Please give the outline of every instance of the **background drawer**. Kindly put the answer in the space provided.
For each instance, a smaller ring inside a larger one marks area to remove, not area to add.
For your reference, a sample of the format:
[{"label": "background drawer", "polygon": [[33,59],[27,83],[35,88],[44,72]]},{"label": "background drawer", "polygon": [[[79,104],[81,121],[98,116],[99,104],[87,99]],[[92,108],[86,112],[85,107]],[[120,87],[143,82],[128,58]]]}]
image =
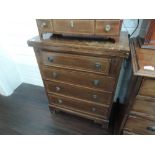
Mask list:
[{"label": "background drawer", "polygon": [[107,104],[109,105],[111,103],[112,93],[104,92],[99,91],[95,90],[82,87],[69,84],[62,83],[58,82],[49,82],[45,81],[45,83],[48,93],[55,93],[73,97],[86,100],[99,103],[102,104]]},{"label": "background drawer", "polygon": [[46,19],[37,19],[36,22],[37,20],[37,25],[40,32],[53,32],[53,29],[52,20],[48,19],[50,20]]},{"label": "background drawer", "polygon": [[53,67],[44,67],[42,71],[43,71],[43,78],[46,80],[53,80],[65,82],[77,85],[80,85],[92,88],[99,89],[111,92],[114,90],[114,86],[115,82],[114,78],[109,77],[101,75],[94,74],[92,73],[88,73],[80,71],[76,71],[67,69],[61,69]]},{"label": "background drawer", "polygon": [[155,122],[153,121],[152,121],[138,117],[133,116],[129,116],[129,117],[125,126],[125,130],[127,130],[127,131],[139,134],[147,134],[145,135],[149,134],[147,135],[153,134],[154,136],[155,132]]},{"label": "background drawer", "polygon": [[106,74],[108,74],[109,73],[110,65],[111,60],[107,58],[99,58],[88,56],[82,56],[70,54],[64,54],[51,52],[47,52],[43,51],[41,54],[42,60],[44,65],[55,66],[67,67],[75,69],[81,69],[89,71],[100,72]]},{"label": "background drawer", "polygon": [[53,20],[54,32],[57,33],[72,34],[93,34],[94,32],[94,20],[70,20],[64,19],[66,20],[57,19],[55,20]]},{"label": "background drawer", "polygon": [[119,20],[96,20],[95,34],[100,35],[119,35],[120,33],[121,21]]},{"label": "background drawer", "polygon": [[145,78],[142,83],[139,93],[140,95],[154,97],[155,99],[155,80],[151,79],[149,79]]},{"label": "background drawer", "polygon": [[49,95],[50,100],[51,104],[55,104],[62,107],[70,108],[84,112],[88,113],[92,115],[98,115],[105,118],[107,117],[108,109],[107,107],[101,106],[94,104],[93,104],[90,102],[85,102],[81,100],[78,100],[66,97],[62,96],[64,97],[57,95]]},{"label": "background drawer", "polygon": [[133,111],[138,112],[143,114],[141,115],[145,115],[149,117],[150,116],[151,118],[151,114],[153,118],[153,115],[155,119],[155,99],[153,100],[152,98],[138,97],[137,97],[133,105],[132,110]]}]

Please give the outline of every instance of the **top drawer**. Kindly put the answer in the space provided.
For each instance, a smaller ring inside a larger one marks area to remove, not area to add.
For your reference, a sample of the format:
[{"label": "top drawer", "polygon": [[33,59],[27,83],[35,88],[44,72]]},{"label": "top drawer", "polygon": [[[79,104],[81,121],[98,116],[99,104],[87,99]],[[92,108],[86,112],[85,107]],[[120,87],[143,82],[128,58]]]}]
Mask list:
[{"label": "top drawer", "polygon": [[66,20],[56,19],[58,20],[53,20],[54,32],[57,33],[73,34],[93,34],[94,32],[94,20]]},{"label": "top drawer", "polygon": [[111,59],[105,58],[100,58],[88,56],[84,56],[69,54],[65,54],[52,52],[42,51],[41,54],[41,58],[44,65],[53,66],[60,66],[70,68],[89,71],[96,72],[98,72],[103,73],[107,75],[109,72]]},{"label": "top drawer", "polygon": [[141,86],[139,93],[141,95],[145,96],[149,96],[155,98],[155,80],[153,79],[144,78],[144,79]]},{"label": "top drawer", "polygon": [[121,26],[121,21],[119,20],[96,20],[96,24],[95,33],[97,35],[112,35],[116,36],[119,35]]},{"label": "top drawer", "polygon": [[39,20],[35,20],[37,21],[37,25],[40,32],[53,32],[53,28],[52,21],[48,19],[37,19]]}]

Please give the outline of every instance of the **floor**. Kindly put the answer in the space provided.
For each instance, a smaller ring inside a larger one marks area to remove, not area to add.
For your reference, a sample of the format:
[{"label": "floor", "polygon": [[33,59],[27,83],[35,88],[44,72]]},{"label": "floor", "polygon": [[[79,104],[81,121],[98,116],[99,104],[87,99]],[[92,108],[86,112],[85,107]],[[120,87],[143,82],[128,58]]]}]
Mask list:
[{"label": "floor", "polygon": [[92,121],[74,116],[61,112],[52,115],[48,107],[48,101],[43,87],[41,87],[23,83],[23,84],[18,87],[11,96],[8,97],[0,96],[0,134],[3,135],[72,135],[76,134],[80,135],[84,134],[89,135],[104,135],[111,134],[111,132],[107,131],[104,129],[98,124],[93,123]]}]

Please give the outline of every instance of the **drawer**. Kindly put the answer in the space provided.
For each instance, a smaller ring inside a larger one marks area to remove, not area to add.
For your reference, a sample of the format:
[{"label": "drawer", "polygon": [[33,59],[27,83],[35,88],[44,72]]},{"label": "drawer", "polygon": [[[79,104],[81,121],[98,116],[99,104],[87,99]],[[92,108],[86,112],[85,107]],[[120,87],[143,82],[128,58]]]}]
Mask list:
[{"label": "drawer", "polygon": [[127,130],[127,131],[139,134],[143,134],[148,135],[155,134],[155,122],[153,121],[148,120],[140,117],[130,116],[129,117],[127,121],[125,126],[125,130]]},{"label": "drawer", "polygon": [[53,29],[52,20],[48,19],[50,20],[46,19],[37,19],[36,22],[37,20],[37,25],[40,32],[53,32]]},{"label": "drawer", "polygon": [[94,32],[94,20],[76,20],[72,19],[74,20],[67,19],[69,20],[55,19],[57,20],[53,20],[54,32],[57,33],[72,34],[93,34]]},{"label": "drawer", "polygon": [[64,54],[60,53],[48,52],[43,51],[41,54],[42,61],[44,65],[52,66],[56,66],[67,67],[75,69],[83,70],[97,72],[107,74],[109,73],[111,59],[105,58],[100,58],[88,56],[82,56],[70,54]]},{"label": "drawer", "polygon": [[46,81],[45,83],[48,93],[55,93],[73,97],[94,102],[98,102],[97,103],[109,105],[111,103],[112,93],[101,91],[99,91],[83,87],[79,86],[77,86],[70,84],[63,83],[57,82],[53,82],[55,81],[50,82]]},{"label": "drawer", "polygon": [[116,35],[116,36],[120,34],[121,22],[120,20],[96,20],[95,34],[100,35]]},{"label": "drawer", "polygon": [[151,114],[153,118],[153,115],[155,119],[155,99],[153,100],[152,98],[138,97],[137,98],[134,103],[132,109],[132,111],[139,112],[137,113],[142,113],[142,115],[146,116],[150,117],[149,116],[151,117]]},{"label": "drawer", "polygon": [[80,111],[84,113],[87,113],[91,115],[95,115],[101,117],[106,118],[108,114],[108,108],[106,107],[91,103],[92,102],[88,102],[84,101],[71,98],[63,96],[63,97],[59,95],[49,95],[50,103],[51,104],[66,108],[68,108],[72,109],[76,111],[76,110]]},{"label": "drawer", "polygon": [[57,81],[69,83],[77,85],[81,85],[87,87],[98,89],[99,89],[111,92],[114,90],[114,86],[115,82],[114,78],[109,77],[101,75],[99,75],[92,73],[88,73],[80,71],[76,71],[68,69],[62,69],[54,67],[44,67],[42,71],[43,73],[43,78],[46,80],[55,80]]},{"label": "drawer", "polygon": [[145,78],[142,83],[139,93],[141,95],[145,96],[149,96],[155,98],[155,80],[151,79]]}]

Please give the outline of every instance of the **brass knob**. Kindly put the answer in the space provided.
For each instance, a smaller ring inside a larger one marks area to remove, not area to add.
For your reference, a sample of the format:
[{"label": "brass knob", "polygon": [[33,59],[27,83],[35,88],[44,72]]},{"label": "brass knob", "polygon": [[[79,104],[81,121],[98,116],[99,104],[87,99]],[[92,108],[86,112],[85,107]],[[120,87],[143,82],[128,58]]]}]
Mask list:
[{"label": "brass knob", "polygon": [[54,60],[54,58],[52,57],[48,57],[48,61],[51,62],[55,61]]},{"label": "brass knob", "polygon": [[58,99],[58,103],[62,104],[60,103],[64,102],[60,99]]},{"label": "brass knob", "polygon": [[52,75],[53,78],[57,78],[58,76],[59,75],[55,72],[53,72]]},{"label": "brass knob", "polygon": [[56,89],[56,91],[60,91],[60,87],[57,86]]},{"label": "brass knob", "polygon": [[96,108],[93,107],[92,110],[94,113],[96,110]]},{"label": "brass knob", "polygon": [[96,80],[98,79],[94,80],[93,79],[93,84],[96,86],[98,86],[100,82],[100,80]]},{"label": "brass knob", "polygon": [[111,27],[108,23],[104,28],[105,32],[109,32],[111,29]]},{"label": "brass knob", "polygon": [[155,126],[151,126],[147,127],[147,130],[154,132],[155,130]]},{"label": "brass knob", "polygon": [[97,63],[99,62],[95,63],[96,70],[97,69],[101,69],[101,63]]},{"label": "brass knob", "polygon": [[74,26],[74,23],[71,19],[70,24],[71,28],[75,27]]},{"label": "brass knob", "polygon": [[46,22],[44,22],[41,24],[41,28],[43,28],[47,26]]},{"label": "brass knob", "polygon": [[95,95],[92,95],[92,97],[93,99],[97,99],[97,95],[93,94]]}]

